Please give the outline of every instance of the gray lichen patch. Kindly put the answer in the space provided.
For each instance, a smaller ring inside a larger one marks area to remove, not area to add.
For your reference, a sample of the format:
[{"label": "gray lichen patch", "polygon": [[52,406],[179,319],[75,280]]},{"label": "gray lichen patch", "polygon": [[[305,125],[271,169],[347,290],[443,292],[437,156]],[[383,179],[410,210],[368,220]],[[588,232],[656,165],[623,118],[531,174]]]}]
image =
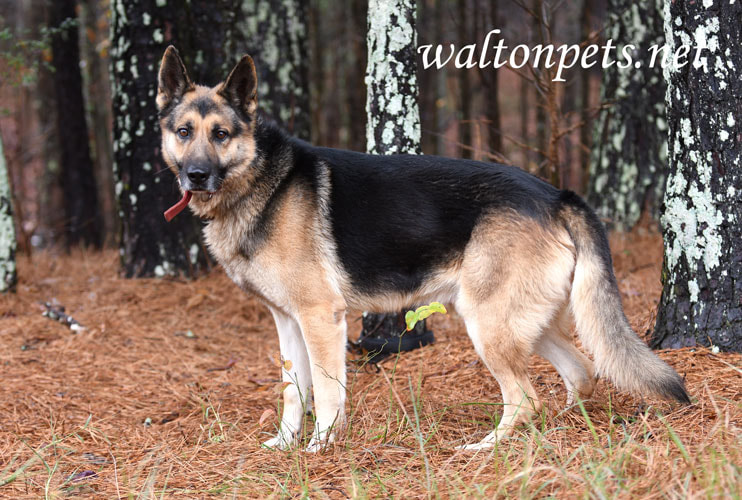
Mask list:
[{"label": "gray lichen patch", "polygon": [[261,108],[292,133],[304,139],[309,139],[310,126],[308,81],[308,37],[306,4],[299,0],[275,0],[259,2],[246,0],[241,2],[241,20],[236,28],[247,38],[246,47],[256,58],[259,79],[258,96]]},{"label": "gray lichen patch", "polygon": [[0,136],[0,293],[12,290],[16,283],[17,275],[15,258],[16,248],[16,239],[11,201],[10,183],[3,148],[2,139]]},{"label": "gray lichen patch", "polygon": [[[641,219],[642,211],[647,209],[653,218],[658,219],[666,173],[666,137],[667,129],[664,100],[666,86],[660,65],[643,64],[640,68],[620,69],[617,64],[604,69],[600,101],[606,104],[598,116],[594,132],[588,200],[601,217],[612,221],[612,229],[627,230],[631,228]],[[613,0],[610,5],[607,22],[607,36],[615,41],[619,52],[628,43],[638,47],[632,57],[637,59],[654,45],[664,45],[661,0]]]},{"label": "gray lichen patch", "polygon": [[368,35],[368,63],[366,75],[367,93],[367,113],[369,121],[367,128],[367,151],[372,152],[390,154],[397,153],[420,153],[420,122],[417,101],[418,91],[416,75],[415,47],[417,42],[415,26],[415,2],[411,0],[395,0],[391,1],[369,0]]}]

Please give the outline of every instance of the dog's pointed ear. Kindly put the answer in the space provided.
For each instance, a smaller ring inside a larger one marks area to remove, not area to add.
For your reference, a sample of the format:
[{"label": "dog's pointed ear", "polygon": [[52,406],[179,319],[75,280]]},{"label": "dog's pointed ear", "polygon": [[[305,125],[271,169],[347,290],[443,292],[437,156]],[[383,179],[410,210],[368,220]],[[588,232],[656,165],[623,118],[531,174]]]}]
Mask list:
[{"label": "dog's pointed ear", "polygon": [[174,46],[170,45],[166,50],[163,56],[160,67],[158,78],[157,107],[161,111],[174,101],[180,99],[185,93],[194,88],[193,84],[188,76],[185,66],[177,50]]},{"label": "dog's pointed ear", "polygon": [[257,78],[256,69],[252,58],[248,55],[244,55],[231,72],[224,83],[218,93],[223,97],[236,109],[244,113],[248,116],[252,116],[255,112],[257,107]]}]

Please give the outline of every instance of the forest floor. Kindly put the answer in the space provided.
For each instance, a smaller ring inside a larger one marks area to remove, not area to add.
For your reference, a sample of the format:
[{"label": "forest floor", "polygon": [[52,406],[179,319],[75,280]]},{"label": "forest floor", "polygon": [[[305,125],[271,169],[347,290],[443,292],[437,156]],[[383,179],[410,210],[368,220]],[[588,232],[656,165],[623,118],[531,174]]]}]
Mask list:
[{"label": "forest floor", "polygon": [[[350,363],[348,409],[351,426],[346,438],[321,454],[261,449],[260,444],[276,428],[280,387],[277,338],[268,310],[234,286],[220,269],[198,280],[125,280],[117,275],[118,252],[88,253],[76,251],[70,257],[45,253],[20,258],[18,293],[0,298],[0,486],[0,498],[234,498],[483,497],[640,497],[645,498],[740,497],[742,480],[742,356],[698,348],[659,352],[685,379],[694,404],[689,406],[639,399],[619,392],[602,380],[592,400],[565,410],[566,390],[552,367],[534,355],[531,376],[546,408],[540,418],[495,449],[475,454],[454,449],[458,445],[479,440],[494,427],[501,399],[498,386],[476,355],[455,312],[432,318],[437,343],[383,362],[380,371]],[[612,237],[616,271],[628,317],[641,336],[653,327],[660,290],[662,247],[660,236],[639,231]],[[85,328],[77,333],[43,315],[45,301],[61,306]],[[351,336],[358,335],[359,321],[350,316]]]}]

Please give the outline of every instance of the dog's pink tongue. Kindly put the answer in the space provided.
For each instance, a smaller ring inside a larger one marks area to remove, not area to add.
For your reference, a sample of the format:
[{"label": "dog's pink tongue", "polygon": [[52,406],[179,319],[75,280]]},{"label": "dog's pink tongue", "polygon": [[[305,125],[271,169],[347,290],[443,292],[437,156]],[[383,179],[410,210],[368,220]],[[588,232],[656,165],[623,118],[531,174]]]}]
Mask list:
[{"label": "dog's pink tongue", "polygon": [[183,210],[187,206],[190,201],[192,197],[191,191],[186,191],[183,196],[182,199],[166,211],[165,210],[164,215],[165,219],[169,222]]}]

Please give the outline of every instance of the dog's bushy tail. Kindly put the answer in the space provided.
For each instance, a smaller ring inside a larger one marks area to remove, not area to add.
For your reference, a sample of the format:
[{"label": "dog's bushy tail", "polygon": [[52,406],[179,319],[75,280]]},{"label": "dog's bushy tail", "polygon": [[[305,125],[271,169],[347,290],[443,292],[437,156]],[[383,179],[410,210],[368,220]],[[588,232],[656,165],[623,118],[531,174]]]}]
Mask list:
[{"label": "dog's bushy tail", "polygon": [[632,329],[624,313],[612,265],[612,260],[606,233],[596,214],[574,193],[565,190],[561,196],[561,215],[576,247],[577,258],[570,298],[570,306],[575,319],[578,334],[584,346],[593,356],[598,374],[607,377],[619,388],[641,396],[651,394],[668,399],[675,399],[684,403],[690,402],[682,379],[673,369],[654,354]]}]

